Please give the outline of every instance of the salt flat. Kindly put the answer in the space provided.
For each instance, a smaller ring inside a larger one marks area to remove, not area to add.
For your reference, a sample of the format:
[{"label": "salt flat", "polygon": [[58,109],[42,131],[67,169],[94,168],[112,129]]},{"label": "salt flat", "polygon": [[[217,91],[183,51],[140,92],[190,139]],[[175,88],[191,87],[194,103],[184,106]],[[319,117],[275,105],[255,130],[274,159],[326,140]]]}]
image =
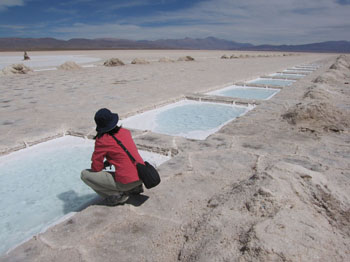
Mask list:
[{"label": "salt flat", "polygon": [[[119,51],[44,52],[39,54],[74,54],[100,58],[95,67],[69,71],[58,70],[0,77],[0,152],[5,152],[68,131],[86,136],[94,135],[93,116],[97,109],[106,106],[123,118],[180,98],[187,93],[203,93],[284,70],[302,64],[317,63],[320,68],[282,90],[271,99],[262,102],[244,116],[231,122],[203,141],[174,137],[145,131],[132,131],[138,148],[161,152],[171,152],[172,159],[158,167],[163,180],[158,187],[145,192],[149,199],[136,199],[120,207],[91,206],[18,247],[5,256],[0,261],[113,261],[117,258],[122,261],[344,261],[350,260],[350,198],[349,194],[350,178],[349,154],[350,150],[349,122],[350,99],[350,60],[348,56],[339,57],[335,54],[312,54],[304,53],[285,56],[281,53],[269,53],[270,57],[253,57],[234,59],[219,59],[226,51]],[[165,56],[175,59],[186,55],[194,57],[196,61],[188,62],[160,63],[158,59]],[[102,66],[104,59],[117,57],[126,62],[126,66],[110,68]],[[129,65],[136,56],[152,62],[146,65]],[[242,52],[252,56],[266,53]]]},{"label": "salt flat", "polygon": [[[284,56],[280,52],[278,57],[261,57],[223,60],[219,59],[223,52],[217,51],[138,51],[121,51],[49,52],[29,53],[30,56],[39,55],[47,56],[56,55],[83,55],[93,58],[97,57],[101,59],[101,63],[96,63],[97,67],[71,71],[53,71],[35,72],[31,74],[0,77],[1,92],[0,97],[0,130],[1,134],[0,143],[0,152],[14,146],[23,146],[23,141],[28,142],[72,129],[86,133],[93,132],[93,115],[99,108],[106,107],[118,113],[123,117],[133,112],[173,99],[178,98],[187,93],[208,91],[233,82],[247,80],[278,71],[297,65],[316,61],[329,55],[306,54],[290,56]],[[112,57],[117,57],[126,62],[132,61],[136,57],[145,58],[153,63],[146,65],[131,65],[109,68],[102,66],[104,60]],[[166,56],[175,60],[186,55],[192,55],[197,61],[190,62],[162,63],[156,62],[162,57]],[[15,55],[19,53],[3,53],[4,56]]]},{"label": "salt flat", "polygon": [[21,56],[17,55],[11,55],[7,56],[5,55],[0,56],[0,70],[9,65],[14,64],[22,63],[27,66],[32,68],[35,70],[52,69],[55,67],[59,66],[67,61],[73,61],[80,64],[84,64],[88,65],[101,59],[97,57],[94,58],[81,55],[40,55],[32,55],[30,60],[23,61],[23,56]]}]

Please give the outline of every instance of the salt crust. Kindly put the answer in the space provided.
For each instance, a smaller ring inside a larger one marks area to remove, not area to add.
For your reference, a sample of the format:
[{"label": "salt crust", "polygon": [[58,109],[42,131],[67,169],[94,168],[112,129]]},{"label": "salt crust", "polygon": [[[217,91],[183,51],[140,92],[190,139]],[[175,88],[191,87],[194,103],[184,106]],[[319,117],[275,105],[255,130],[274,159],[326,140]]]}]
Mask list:
[{"label": "salt crust", "polygon": [[[349,235],[347,185],[348,181],[343,173],[349,168],[346,159],[346,134],[335,134],[324,132],[322,138],[316,138],[301,129],[293,131],[295,126],[277,119],[277,114],[282,113],[293,102],[297,103],[302,100],[294,90],[306,90],[300,84],[297,89],[286,89],[275,103],[269,103],[270,111],[263,105],[259,109],[259,116],[241,120],[238,124],[228,126],[214,136],[199,145],[188,141],[184,144],[175,141],[183,153],[163,170],[170,183],[165,183],[153,194],[147,204],[138,208],[130,207],[112,209],[92,207],[79,214],[79,217],[48,232],[39,239],[31,241],[11,254],[12,259],[27,257],[29,261],[52,258],[69,258],[73,261],[78,261],[82,257],[91,260],[120,257],[126,260],[147,258],[154,261],[173,260],[203,260],[227,259],[245,261],[287,261],[302,260],[309,261],[315,259],[347,261],[349,257]],[[336,84],[331,81],[325,87],[326,92],[322,95],[335,92],[341,96],[331,96],[336,106],[348,98],[345,82],[350,78],[336,79]],[[124,249],[131,240],[136,242],[139,250],[129,255],[114,248],[116,240]],[[94,227],[94,237],[84,229],[89,225]],[[275,113],[272,117],[261,116],[266,111]],[[71,251],[78,251],[85,250],[74,258]],[[308,95],[307,100],[318,95],[314,92]],[[324,85],[316,83],[316,89]],[[303,85],[311,84],[304,81]],[[255,157],[256,162],[250,162]],[[185,153],[191,148],[191,152]]]}]

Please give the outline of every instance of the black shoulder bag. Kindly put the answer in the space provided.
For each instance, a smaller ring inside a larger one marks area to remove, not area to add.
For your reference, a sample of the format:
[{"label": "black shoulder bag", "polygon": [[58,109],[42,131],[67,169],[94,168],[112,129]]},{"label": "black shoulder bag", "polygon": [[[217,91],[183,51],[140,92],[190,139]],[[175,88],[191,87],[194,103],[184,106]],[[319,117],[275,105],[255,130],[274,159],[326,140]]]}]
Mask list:
[{"label": "black shoulder bag", "polygon": [[159,174],[155,168],[150,164],[146,161],[145,160],[145,165],[141,164],[142,163],[137,163],[135,159],[127,149],[122,143],[121,141],[117,139],[113,134],[112,136],[114,139],[118,144],[127,154],[133,163],[136,163],[136,167],[138,172],[138,175],[140,179],[143,183],[147,189],[153,188],[159,184],[161,180]]}]

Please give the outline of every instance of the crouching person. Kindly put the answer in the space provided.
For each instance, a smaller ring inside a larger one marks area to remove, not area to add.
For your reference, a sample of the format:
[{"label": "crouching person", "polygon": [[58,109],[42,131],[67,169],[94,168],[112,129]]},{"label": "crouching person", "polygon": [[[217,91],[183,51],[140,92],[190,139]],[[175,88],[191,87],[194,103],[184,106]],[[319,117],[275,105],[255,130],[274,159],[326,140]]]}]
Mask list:
[{"label": "crouching person", "polygon": [[[131,194],[139,194],[143,192],[142,182],[138,176],[136,166],[131,160],[125,151],[121,148],[113,137],[114,136],[121,141],[138,163],[144,163],[132,138],[130,131],[122,127],[117,125],[119,119],[118,114],[114,114],[109,110],[104,108],[97,111],[94,118],[96,125],[95,147],[92,156],[92,160],[91,169],[81,171],[81,179],[105,200],[106,205],[112,206],[125,203]],[[109,172],[102,169],[112,165],[114,166],[116,172]]]}]

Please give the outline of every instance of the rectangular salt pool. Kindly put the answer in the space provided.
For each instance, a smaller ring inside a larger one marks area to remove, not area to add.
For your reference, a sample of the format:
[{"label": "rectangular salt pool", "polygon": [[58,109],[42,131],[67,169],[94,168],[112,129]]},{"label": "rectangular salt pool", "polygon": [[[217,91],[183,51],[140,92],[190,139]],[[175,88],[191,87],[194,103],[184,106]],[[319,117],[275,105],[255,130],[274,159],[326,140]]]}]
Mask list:
[{"label": "rectangular salt pool", "polygon": [[288,79],[295,80],[300,79],[306,76],[302,74],[296,74],[280,73],[274,73],[276,74],[272,74],[269,76],[276,77],[283,79]]},{"label": "rectangular salt pool", "polygon": [[259,84],[269,86],[288,86],[292,85],[295,81],[296,80],[289,80],[275,79],[263,78],[259,78],[248,82],[247,83],[255,84]]},{"label": "rectangular salt pool", "polygon": [[212,95],[225,96],[238,98],[249,99],[267,100],[271,98],[277,93],[280,91],[279,89],[263,88],[256,87],[238,86],[233,85],[225,88],[207,93],[208,95]]},{"label": "rectangular salt pool", "polygon": [[300,70],[307,70],[314,71],[318,69],[317,67],[311,66],[296,66],[293,68]]},{"label": "rectangular salt pool", "polygon": [[161,107],[161,108],[148,111],[128,118],[121,121],[124,127],[145,130],[150,130],[156,133],[160,133],[175,136],[180,136],[193,139],[203,140],[220,129],[224,125],[236,118],[243,115],[253,108],[254,106],[247,107],[207,102],[200,102],[188,100],[182,100],[182,101]]},{"label": "rectangular salt pool", "polygon": [[293,70],[299,72],[299,71],[303,71],[311,73],[311,72],[316,71],[311,69],[305,68],[291,67],[293,68],[289,68],[286,70]]},{"label": "rectangular salt pool", "polygon": [[[24,241],[43,230],[66,215],[74,213],[97,197],[96,193],[81,181],[80,174],[83,169],[90,168],[92,154],[95,142],[92,140],[69,136],[60,138],[49,141],[0,157],[0,238],[0,254]],[[140,151],[141,156],[146,160],[156,165],[166,161],[168,157],[144,151]]]},{"label": "rectangular salt pool", "polygon": [[303,74],[307,74],[305,75],[312,73],[313,71],[298,70],[292,69],[285,69],[287,70],[283,70],[283,73],[290,73]]}]

